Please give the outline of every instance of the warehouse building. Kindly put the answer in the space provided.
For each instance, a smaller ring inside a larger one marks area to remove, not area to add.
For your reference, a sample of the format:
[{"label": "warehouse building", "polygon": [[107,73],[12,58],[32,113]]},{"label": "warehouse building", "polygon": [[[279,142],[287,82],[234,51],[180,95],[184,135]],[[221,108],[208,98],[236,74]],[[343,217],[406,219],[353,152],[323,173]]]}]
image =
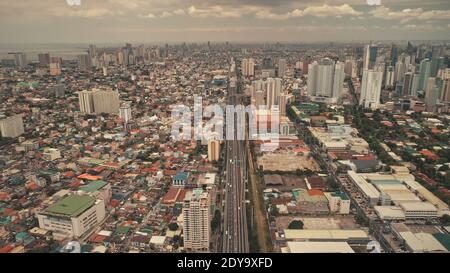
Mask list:
[{"label": "warehouse building", "polygon": [[70,195],[51,205],[43,211],[37,214],[40,229],[41,228],[47,230],[52,231],[55,238],[80,238],[99,223],[105,218],[105,204],[103,200],[98,200],[93,197],[86,195]]}]

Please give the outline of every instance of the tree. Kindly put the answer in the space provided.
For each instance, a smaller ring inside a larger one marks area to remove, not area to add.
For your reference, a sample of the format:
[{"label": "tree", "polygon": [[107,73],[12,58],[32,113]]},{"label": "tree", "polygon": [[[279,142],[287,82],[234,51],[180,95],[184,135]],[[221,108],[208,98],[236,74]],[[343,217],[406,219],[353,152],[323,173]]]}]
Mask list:
[{"label": "tree", "polygon": [[441,220],[442,224],[446,225],[450,224],[450,215],[446,214],[444,214],[441,218]]},{"label": "tree", "polygon": [[174,231],[176,231],[178,228],[179,227],[177,223],[173,222],[174,223],[170,223],[168,226],[169,230]]},{"label": "tree", "polygon": [[221,220],[221,214],[219,210],[216,210],[213,218],[211,222],[211,226],[212,230],[214,230],[218,228]]},{"label": "tree", "polygon": [[270,208],[270,214],[273,216],[277,216],[279,215],[279,211],[276,205],[274,204],[272,204]]},{"label": "tree", "polygon": [[304,223],[300,220],[294,220],[289,224],[288,229],[303,229],[304,225]]}]

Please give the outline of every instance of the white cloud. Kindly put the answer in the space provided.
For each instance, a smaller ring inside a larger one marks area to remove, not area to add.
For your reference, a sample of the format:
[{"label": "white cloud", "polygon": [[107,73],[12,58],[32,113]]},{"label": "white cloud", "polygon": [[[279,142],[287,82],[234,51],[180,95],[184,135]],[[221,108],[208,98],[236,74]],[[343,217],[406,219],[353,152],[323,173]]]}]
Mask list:
[{"label": "white cloud", "polygon": [[146,15],[140,17],[151,19],[153,19],[157,17],[152,13],[149,13]]},{"label": "white cloud", "polygon": [[177,15],[184,15],[186,12],[182,9],[178,9],[173,12],[173,13]]},{"label": "white cloud", "polygon": [[393,11],[389,8],[382,6],[368,12],[375,18],[391,20],[400,20],[401,23],[406,23],[412,20],[448,19],[450,19],[450,10],[435,10],[425,11],[421,8],[411,9],[404,9],[400,11]]},{"label": "white cloud", "polygon": [[169,12],[165,11],[160,15],[161,18],[165,18],[173,16],[173,14]]},{"label": "white cloud", "polygon": [[229,17],[233,18],[237,18],[241,17],[244,13],[245,12],[243,9],[235,8],[225,8],[221,6],[212,6],[200,8],[198,8],[194,6],[190,6],[187,11],[187,13],[193,17],[197,17],[204,18],[209,17],[224,18]]},{"label": "white cloud", "polygon": [[115,14],[113,11],[106,8],[99,8],[83,9],[79,10],[73,9],[66,9],[56,8],[58,9],[53,9],[53,13],[55,16],[64,17],[73,17],[88,18],[92,18],[110,16]]},{"label": "white cloud", "polygon": [[349,4],[335,5],[329,5],[325,4],[321,6],[316,6],[308,7],[303,10],[299,9],[295,9],[289,12],[281,14],[272,13],[270,9],[261,10],[255,14],[255,17],[259,19],[265,19],[284,20],[297,17],[310,16],[322,18],[327,17],[343,18],[345,16],[359,16],[364,13],[354,10]]}]

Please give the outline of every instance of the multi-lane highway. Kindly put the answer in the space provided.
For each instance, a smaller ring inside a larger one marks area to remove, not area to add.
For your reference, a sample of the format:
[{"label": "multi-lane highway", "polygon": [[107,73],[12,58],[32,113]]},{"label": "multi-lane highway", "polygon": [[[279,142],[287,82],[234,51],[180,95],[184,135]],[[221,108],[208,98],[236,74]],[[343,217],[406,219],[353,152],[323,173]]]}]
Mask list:
[{"label": "multi-lane highway", "polygon": [[[234,140],[225,140],[226,156],[226,165],[225,194],[224,198],[225,204],[223,214],[223,233],[222,252],[227,253],[245,253],[249,252],[248,236],[246,212],[245,194],[247,177],[246,162],[243,140],[237,140],[237,119],[235,116],[234,125]],[[239,79],[235,87],[230,85],[227,102],[231,105],[237,105],[241,103],[241,99],[238,95],[238,90],[241,90],[241,84]]]}]

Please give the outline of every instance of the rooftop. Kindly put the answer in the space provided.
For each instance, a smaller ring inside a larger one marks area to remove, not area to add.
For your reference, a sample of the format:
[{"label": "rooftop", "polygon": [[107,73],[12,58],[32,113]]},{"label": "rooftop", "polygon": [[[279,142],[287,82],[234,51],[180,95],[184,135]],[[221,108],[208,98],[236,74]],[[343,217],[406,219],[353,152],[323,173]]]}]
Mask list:
[{"label": "rooftop", "polygon": [[47,208],[46,211],[48,213],[64,215],[74,217],[78,216],[95,203],[95,198],[88,196],[71,195],[61,200]]},{"label": "rooftop", "polygon": [[98,190],[102,188],[106,185],[108,184],[108,183],[102,180],[96,180],[98,181],[93,181],[88,184],[84,186],[80,187],[80,191],[81,190],[85,192],[93,192]]}]

